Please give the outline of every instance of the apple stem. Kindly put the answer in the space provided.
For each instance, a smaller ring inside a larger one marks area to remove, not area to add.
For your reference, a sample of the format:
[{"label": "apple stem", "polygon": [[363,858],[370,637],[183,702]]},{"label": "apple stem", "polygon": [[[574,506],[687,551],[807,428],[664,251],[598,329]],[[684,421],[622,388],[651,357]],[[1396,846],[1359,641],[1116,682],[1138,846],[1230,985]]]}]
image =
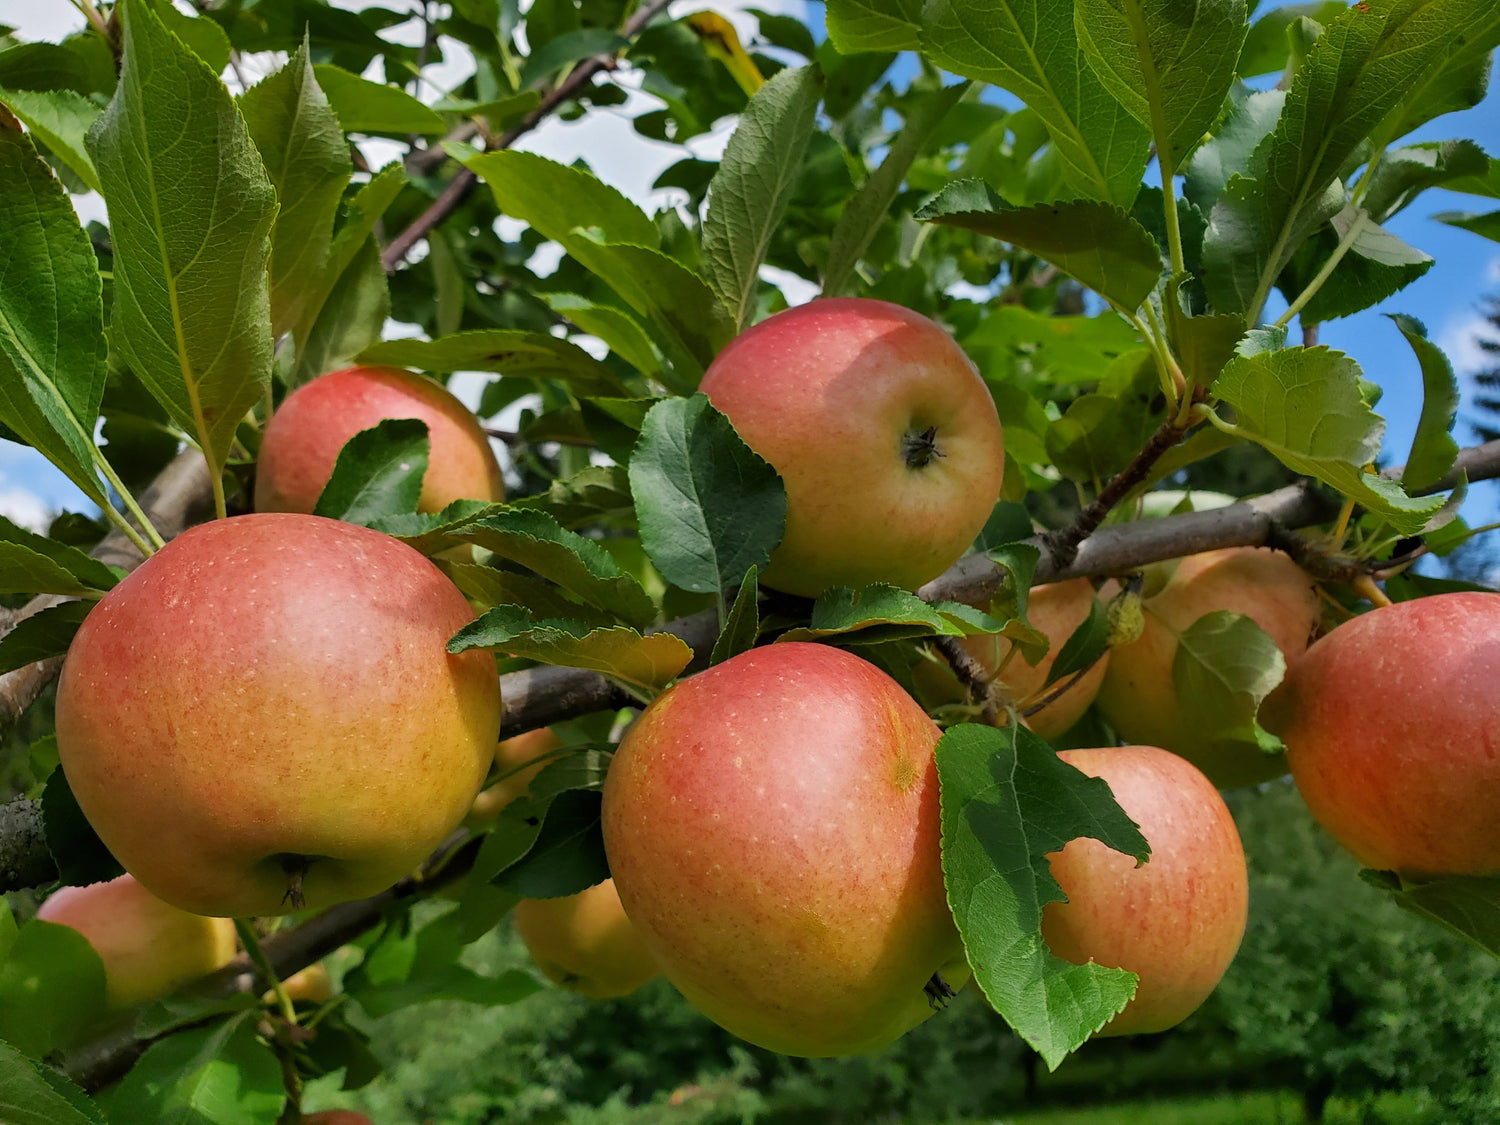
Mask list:
[{"label": "apple stem", "polygon": [[249,919],[237,918],[233,920],[237,934],[251,961],[273,993],[284,1020],[291,1026],[298,1025],[294,1006],[282,982],[270,962]]},{"label": "apple stem", "polygon": [[921,431],[908,431],[903,436],[901,444],[901,455],[907,467],[913,469],[925,468],[933,459],[947,456],[936,446],[937,426],[929,426]]}]

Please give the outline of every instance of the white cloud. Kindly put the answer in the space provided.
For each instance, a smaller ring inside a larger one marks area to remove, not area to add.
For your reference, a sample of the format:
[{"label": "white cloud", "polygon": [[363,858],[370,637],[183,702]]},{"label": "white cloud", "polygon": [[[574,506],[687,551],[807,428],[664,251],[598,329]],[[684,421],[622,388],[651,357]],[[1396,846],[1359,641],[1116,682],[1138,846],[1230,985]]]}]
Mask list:
[{"label": "white cloud", "polygon": [[1500,254],[1489,259],[1485,265],[1484,274],[1486,283],[1490,285],[1500,285]]},{"label": "white cloud", "polygon": [[1435,341],[1448,357],[1457,373],[1469,374],[1496,365],[1496,357],[1480,348],[1478,341],[1481,337],[1500,342],[1500,332],[1477,308],[1448,318],[1434,337]]},{"label": "white cloud", "polygon": [[48,531],[54,512],[35,492],[20,486],[0,487],[0,514],[19,526],[40,533]]}]

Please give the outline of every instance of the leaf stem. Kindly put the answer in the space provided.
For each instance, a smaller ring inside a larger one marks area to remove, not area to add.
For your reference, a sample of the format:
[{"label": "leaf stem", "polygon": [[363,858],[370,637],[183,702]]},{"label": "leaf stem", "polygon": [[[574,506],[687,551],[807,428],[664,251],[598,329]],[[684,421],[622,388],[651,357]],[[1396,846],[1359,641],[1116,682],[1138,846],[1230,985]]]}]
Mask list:
[{"label": "leaf stem", "polygon": [[290,1026],[297,1026],[297,1018],[292,1001],[266,955],[249,919],[235,918],[233,924],[249,959],[266,981],[274,996],[282,1016]]},{"label": "leaf stem", "polygon": [[1361,209],[1342,238],[1320,270],[1275,323],[1275,327],[1285,327],[1319,291],[1368,225],[1370,217],[1368,213]]},{"label": "leaf stem", "polygon": [[1347,533],[1349,523],[1355,506],[1354,498],[1346,498],[1342,506],[1335,526],[1331,534],[1331,540],[1336,545],[1342,544]]},{"label": "leaf stem", "polygon": [[[95,463],[107,481],[120,497],[129,512],[139,523],[151,545],[151,549],[143,552],[148,557],[157,549],[165,546],[165,541],[127,487],[119,477],[101,450],[95,447],[94,452]],[[136,537],[130,536],[134,542]]]},{"label": "leaf stem", "polygon": [[1190,396],[1186,380],[1174,359],[1166,342],[1164,328],[1149,303],[1142,307],[1145,315],[1145,326],[1139,317],[1130,318],[1141,335],[1145,337],[1154,355],[1162,389],[1168,403],[1168,414],[1172,415],[1178,410],[1183,399]]}]

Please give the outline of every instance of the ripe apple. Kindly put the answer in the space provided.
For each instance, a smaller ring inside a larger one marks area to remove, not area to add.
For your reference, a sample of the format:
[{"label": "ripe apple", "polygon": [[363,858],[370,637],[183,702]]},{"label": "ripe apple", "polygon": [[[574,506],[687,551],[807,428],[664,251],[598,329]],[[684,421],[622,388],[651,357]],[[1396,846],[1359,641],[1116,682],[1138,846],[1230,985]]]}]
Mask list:
[{"label": "ripe apple", "polygon": [[329,1110],[310,1114],[306,1114],[301,1117],[302,1125],[372,1125],[371,1119],[362,1114],[347,1110]]},{"label": "ripe apple", "polygon": [[1343,624],[1314,644],[1264,705],[1266,726],[1283,738],[1294,779],[1312,813],[1338,841],[1368,867],[1414,875],[1500,875],[1500,671],[1500,593],[1464,592],[1426,597],[1373,610]]},{"label": "ripe apple", "polygon": [[1291,667],[1306,649],[1321,614],[1313,582],[1286,554],[1264,548],[1245,547],[1206,552],[1182,559],[1159,592],[1143,601],[1145,627],[1135,642],[1114,648],[1096,700],[1104,716],[1123,740],[1166,748],[1196,764],[1220,789],[1258,783],[1285,774],[1287,766],[1280,755],[1267,755],[1242,743],[1217,741],[1197,731],[1185,718],[1174,686],[1173,669],[1180,634],[1207,613],[1223,610],[1249,616],[1270,636]]},{"label": "ripe apple", "polygon": [[128,874],[106,882],[59,889],[43,903],[36,916],[44,921],[68,926],[82,934],[99,955],[105,970],[107,1004],[117,1010],[168,995],[179,987],[227,964],[235,956],[236,938],[233,922],[227,918],[206,917],[179,909],[154,896]]},{"label": "ripe apple", "polygon": [[[996,681],[1003,695],[1017,704],[1062,687],[1061,681],[1046,687],[1046,681],[1063,645],[1088,616],[1096,595],[1090,582],[1082,578],[1039,586],[1030,591],[1027,615],[1029,623],[1049,638],[1049,651],[1034,665],[1028,663],[1022,653],[1012,654],[1012,641],[998,634],[966,637],[960,643]],[[1055,700],[1024,720],[1028,727],[1044,738],[1053,739],[1072,727],[1092,703],[1105,676],[1109,658],[1108,652],[1081,677]]]},{"label": "ripe apple", "polygon": [[761,578],[768,587],[812,597],[835,585],[858,587],[882,581],[912,590],[938,575],[964,553],[986,521],[999,494],[1004,460],[1001,428],[992,398],[972,362],[937,323],[899,306],[872,299],[822,299],[776,314],[738,336],[714,359],[700,386],[749,446],[773,465],[785,481],[788,505],[785,535]]},{"label": "ripe apple", "polygon": [[422,375],[391,367],[352,367],[319,377],[291,392],[274,414],[262,438],[253,500],[257,511],[311,513],[332,472],[343,445],[357,433],[387,419],[416,418],[428,425],[430,452],[417,510],[434,513],[458,498],[502,501],[504,493],[501,471],[488,438],[472,412],[442,385]]},{"label": "ripe apple", "polygon": [[523,900],[514,908],[515,925],[538,967],[551,980],[586,997],[597,999],[619,998],[632,993],[659,973],[658,967],[624,911],[612,878],[579,893],[561,898]]},{"label": "ripe apple", "polygon": [[[302,1001],[314,1004],[323,1004],[330,1000],[335,994],[332,980],[326,965],[320,961],[298,971],[281,981],[283,990],[292,1002]],[[269,1004],[274,998],[274,992],[268,990],[262,998]]]},{"label": "ripe apple", "polygon": [[72,642],[61,676],[55,713],[61,763],[80,807],[111,853],[153,893],[188,911],[217,916],[269,915],[369,896],[408,874],[465,817],[493,757],[501,704],[494,658],[481,650],[451,656],[445,642],[474,616],[466,600],[432,563],[399,541],[362,527],[308,515],[260,514],[213,521],[183,533],[124,579],[95,606]]},{"label": "ripe apple", "polygon": [[482,825],[494,819],[506,805],[528,793],[530,782],[550,761],[536,762],[538,758],[562,746],[562,742],[549,728],[545,727],[523,733],[497,743],[494,755],[494,768],[498,774],[511,774],[485,789],[476,796],[466,823],[472,827]]},{"label": "ripe apple", "polygon": [[1138,868],[1133,859],[1089,838],[1077,838],[1049,857],[1052,873],[1070,901],[1048,904],[1043,911],[1042,935],[1056,956],[1080,964],[1090,961],[1135,972],[1140,978],[1135,998],[1099,1033],[1107,1036],[1164,1030],[1179,1023],[1205,1000],[1223,976],[1238,949],[1247,920],[1248,886],[1245,859],[1236,827],[1220,794],[1198,769],[1179,756],[1154,747],[1132,746],[1062,751],[1060,756],[1084,773],[1106,780],[1120,806],[1138,825],[1151,847],[1150,862]]},{"label": "ripe apple", "polygon": [[887,675],[847,651],[811,643],[779,643],[745,652],[673,686],[646,709],[625,736],[610,766],[603,797],[603,835],[620,901],[664,973],[695,1007],[732,1033],[771,1050],[799,1056],[831,1056],[874,1050],[893,1041],[934,1011],[926,990],[937,973],[953,988],[966,981],[969,969],[946,901],[939,849],[938,785],[933,750],[940,733],[922,709]]}]

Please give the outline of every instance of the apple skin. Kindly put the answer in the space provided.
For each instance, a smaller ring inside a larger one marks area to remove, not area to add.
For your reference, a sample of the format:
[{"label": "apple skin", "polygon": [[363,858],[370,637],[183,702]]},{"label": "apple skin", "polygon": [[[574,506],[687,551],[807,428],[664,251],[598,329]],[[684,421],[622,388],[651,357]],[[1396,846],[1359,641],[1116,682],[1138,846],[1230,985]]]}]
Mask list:
[{"label": "apple skin", "polygon": [[1273,639],[1291,669],[1304,651],[1320,619],[1320,606],[1313,582],[1286,554],[1268,549],[1244,547],[1202,553],[1182,558],[1159,593],[1144,600],[1145,629],[1135,642],[1114,648],[1097,697],[1098,706],[1110,725],[1124,741],[1164,747],[1196,764],[1219,789],[1255,784],[1286,774],[1284,756],[1264,754],[1242,744],[1216,742],[1199,737],[1184,719],[1172,675],[1179,634],[1207,613],[1224,610],[1249,616]]},{"label": "apple skin", "polygon": [[193,913],[232,917],[279,914],[295,909],[294,872],[301,867],[305,906],[319,907],[380,892],[410,872],[465,817],[493,756],[501,714],[495,658],[483,651],[449,655],[445,642],[474,617],[466,600],[430,561],[395,539],[362,527],[308,515],[260,514],[213,521],[183,533],[125,578],[96,605],[73,640],[61,674],[56,711],[60,760],[80,807],[111,853],[154,894]]},{"label": "apple skin", "polygon": [[[551,760],[524,768],[484,789],[476,797],[465,823],[472,827],[478,827],[494,820],[505,806],[528,793],[531,781]],[[497,773],[504,774],[562,746],[562,742],[549,728],[543,727],[523,733],[497,743],[494,755],[494,767]]]},{"label": "apple skin", "polygon": [[1134,999],[1097,1034],[1107,1036],[1161,1031],[1176,1025],[1202,1004],[1221,979],[1239,948],[1248,913],[1248,877],[1240,838],[1223,798],[1201,771],[1181,757],[1153,746],[1130,746],[1062,751],[1059,756],[1088,775],[1105,779],[1120,806],[1137,823],[1152,849],[1149,862],[1138,868],[1134,860],[1091,838],[1077,838],[1049,857],[1052,873],[1070,901],[1046,904],[1041,931],[1053,953],[1067,961],[1130,969],[1141,978]]},{"label": "apple skin", "polygon": [[605,849],[623,907],[667,977],[703,1014],[740,1038],[780,1053],[821,1058],[882,1048],[933,1013],[924,987],[937,972],[955,989],[969,977],[963,950],[947,904],[940,860],[938,786],[933,748],[940,734],[925,712],[887,675],[848,652],[815,643],[779,643],[746,652],[674,685],[647,708],[627,733],[611,765],[602,797]]},{"label": "apple skin", "polygon": [[[332,999],[335,992],[329,971],[323,962],[317,962],[296,972],[282,981],[283,990],[291,1001],[322,1005]],[[274,992],[268,991],[262,997],[268,1003],[274,999]]]},{"label": "apple skin", "polygon": [[460,498],[499,501],[505,497],[501,471],[490,442],[473,413],[442,385],[426,377],[391,367],[353,367],[320,376],[289,394],[266,427],[259,454],[254,497],[255,511],[311,514],[344,445],[354,435],[387,419],[417,418],[429,426],[430,453],[418,505],[420,512],[436,512]]},{"label": "apple skin", "polygon": [[232,920],[190,914],[155,897],[127,873],[107,882],[59,889],[42,904],[36,916],[41,920],[71,927],[85,937],[99,955],[105,969],[107,1005],[112,1009],[123,1009],[168,995],[176,989],[227,964],[236,954],[236,936]]},{"label": "apple skin", "polygon": [[522,900],[514,910],[515,925],[537,965],[550,980],[592,999],[613,999],[631,994],[659,973],[658,966],[625,913],[612,878],[576,894],[559,898]]},{"label": "apple skin", "polygon": [[[1036,665],[1029,665],[1021,652],[1012,657],[997,681],[1002,693],[1012,701],[1022,701],[1041,693],[1063,645],[1088,616],[1096,595],[1089,581],[1082,578],[1035,587],[1030,591],[1027,614],[1028,622],[1048,637],[1050,648]],[[1041,710],[1023,720],[1028,727],[1043,738],[1057,738],[1076,723],[1096,697],[1109,664],[1108,651],[1073,686]],[[1014,646],[1008,638],[995,634],[962,638],[960,644],[993,677]],[[1061,684],[1054,684],[1046,690],[1054,690]]]},{"label": "apple skin", "polygon": [[[715,407],[728,416],[745,442],[775,467],[785,482],[788,504],[785,535],[760,579],[771,588],[811,597],[834,585],[858,587],[881,581],[912,590],[943,572],[968,548],[990,514],[1000,490],[1004,464],[1001,427],[992,398],[974,366],[954,340],[932,320],[894,304],[866,298],[821,299],[773,315],[735,338],[713,361],[700,385]],[[902,443],[934,426],[937,455],[918,468],[909,466]]]},{"label": "apple skin", "polygon": [[1263,707],[1266,726],[1284,739],[1292,775],[1314,817],[1367,867],[1413,875],[1500,875],[1500,835],[1496,819],[1500,804],[1500,593],[1462,592],[1432,596],[1379,608],[1344,623],[1313,645]]}]

